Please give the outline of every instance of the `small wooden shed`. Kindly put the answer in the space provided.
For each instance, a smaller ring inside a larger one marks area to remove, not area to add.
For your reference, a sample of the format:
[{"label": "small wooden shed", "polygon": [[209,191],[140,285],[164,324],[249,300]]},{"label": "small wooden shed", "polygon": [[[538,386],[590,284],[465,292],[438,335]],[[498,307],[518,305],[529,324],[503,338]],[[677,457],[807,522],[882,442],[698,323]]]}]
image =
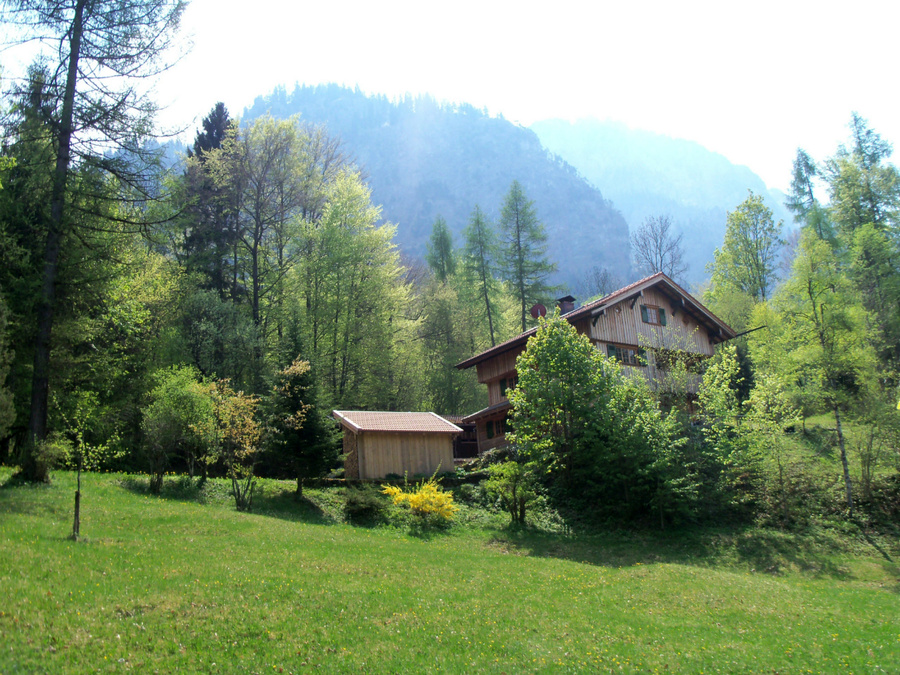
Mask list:
[{"label": "small wooden shed", "polygon": [[349,479],[379,479],[391,474],[402,476],[429,475],[437,471],[452,471],[454,467],[453,454],[453,438],[463,430],[433,412],[335,411],[332,416],[341,424],[343,431],[343,449],[345,456],[345,477]]}]

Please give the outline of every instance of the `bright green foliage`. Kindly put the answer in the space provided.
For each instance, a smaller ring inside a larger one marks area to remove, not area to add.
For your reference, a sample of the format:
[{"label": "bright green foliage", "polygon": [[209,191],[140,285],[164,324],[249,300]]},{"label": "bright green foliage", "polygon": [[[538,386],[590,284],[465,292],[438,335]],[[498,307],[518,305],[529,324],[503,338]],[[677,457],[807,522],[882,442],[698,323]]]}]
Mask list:
[{"label": "bright green foliage", "polygon": [[518,386],[507,394],[513,407],[512,419],[513,431],[506,436],[528,460],[538,462],[542,471],[569,482],[589,452],[586,446],[587,430],[597,416],[598,408],[604,401],[598,397],[608,398],[614,379],[618,374],[618,366],[606,360],[591,344],[587,337],[579,334],[568,322],[560,318],[558,310],[552,318],[540,321],[537,333],[528,341],[526,350],[517,359]]},{"label": "bright green foliage", "polygon": [[452,237],[446,222],[442,217],[438,216],[435,220],[427,248],[426,259],[433,274],[441,282],[446,282],[448,278],[456,272],[456,258],[453,250]]},{"label": "bright green foliage", "polygon": [[406,491],[398,486],[383,485],[382,492],[390,497],[395,505],[407,505],[419,526],[439,525],[445,524],[452,520],[458,508],[454,503],[452,493],[444,491],[433,476],[421,482],[410,491]]},{"label": "bright green foliage", "polygon": [[404,318],[404,310],[409,300],[409,290],[403,282],[398,253],[392,242],[394,227],[388,224],[379,225],[380,209],[371,204],[369,191],[357,174],[342,173],[330,187],[323,217],[317,226],[308,226],[304,231],[308,252],[301,263],[297,280],[305,305],[303,312],[303,343],[319,377],[327,405],[334,407],[390,409],[408,388],[401,378],[401,369],[395,368],[393,348],[394,340],[409,328]]},{"label": "bright green foliage", "polygon": [[299,231],[299,220],[305,195],[297,178],[310,158],[303,153],[302,132],[297,119],[276,121],[269,116],[257,120],[246,129],[233,129],[223,142],[221,150],[205,153],[206,164],[217,186],[231,193],[232,207],[236,213],[237,245],[242,265],[241,271],[250,284],[247,289],[253,321],[258,326],[262,325],[280,298],[281,282],[290,269],[298,252],[290,243]]},{"label": "bright green foliage", "polygon": [[206,391],[213,403],[213,414],[194,430],[212,441],[210,450],[212,459],[221,460],[232,485],[232,493],[238,510],[251,511],[255,478],[255,470],[262,429],[256,418],[259,399],[239,391],[235,392],[226,381],[216,381],[206,384]]},{"label": "bright green foliage", "polygon": [[792,474],[796,473],[790,451],[791,444],[785,430],[799,428],[801,421],[800,413],[792,404],[786,392],[786,384],[783,378],[773,372],[759,375],[749,398],[745,403],[745,415],[741,422],[742,432],[746,437],[753,465],[762,476],[765,498],[760,510],[771,515],[777,510],[782,526],[789,525],[793,516],[792,496],[790,485]]},{"label": "bright green foliage", "polygon": [[657,512],[662,523],[667,515],[675,518],[692,512],[698,486],[695,462],[685,454],[685,441],[679,438],[675,416],[663,416],[644,382],[640,377],[624,376],[615,360],[606,358],[557,311],[552,318],[539,321],[539,328],[517,360],[518,386],[508,394],[513,407],[512,418],[513,431],[506,435],[526,460],[534,462],[556,493],[596,515],[631,517]]},{"label": "bright green foliage", "polygon": [[502,208],[499,222],[501,255],[500,260],[500,269],[502,277],[508,284],[517,301],[522,331],[526,331],[530,308],[535,303],[547,300],[547,295],[553,290],[545,283],[556,267],[546,256],[547,235],[537,215],[533,202],[528,199],[518,181],[513,181]]},{"label": "bright green foliage", "polygon": [[768,333],[762,332],[752,343],[764,344],[775,338],[775,343],[768,343],[788,355],[795,369],[790,373],[802,379],[805,386],[821,392],[823,403],[830,408],[834,403],[842,404],[870,383],[875,373],[875,354],[873,347],[879,337],[872,329],[871,319],[861,303],[858,293],[829,244],[819,239],[812,232],[804,232],[791,277],[786,281],[771,303],[782,319]]},{"label": "bright green foliage", "polygon": [[755,302],[766,300],[774,286],[777,257],[781,242],[780,235],[782,224],[773,222],[772,212],[764,203],[762,197],[751,192],[746,200],[727,216],[726,231],[723,246],[715,251],[714,262],[707,268],[712,272],[711,285],[707,295],[712,303],[727,290],[736,290],[752,298]]},{"label": "bright green foliage", "polygon": [[753,337],[751,348],[755,345],[759,355],[753,357],[756,362],[765,362],[765,354],[774,350],[787,355],[781,375],[818,394],[820,406],[834,414],[850,516],[853,512],[851,480],[840,411],[846,409],[852,401],[876,390],[877,372],[876,344],[879,336],[854,287],[831,246],[807,229],[803,234],[791,276],[781,288],[772,303],[778,319],[766,334]]},{"label": "bright green foliage", "polygon": [[698,394],[699,407],[707,423],[703,430],[706,440],[719,458],[733,465],[741,466],[747,463],[746,450],[738,439],[738,429],[741,417],[740,402],[737,395],[738,388],[741,382],[740,370],[735,346],[725,345],[708,364],[701,383]]},{"label": "bright green foliage", "polygon": [[425,380],[429,399],[428,408],[443,414],[460,414],[483,407],[484,387],[478,383],[472,369],[461,371],[454,366],[472,354],[475,341],[471,317],[460,298],[465,293],[461,287],[465,283],[458,277],[453,277],[450,283],[439,282],[436,278],[430,279],[422,289],[419,299],[422,305],[423,316],[419,325]]},{"label": "bright green foliage", "polygon": [[879,356],[888,369],[895,371],[900,367],[900,251],[897,240],[873,224],[866,223],[856,229],[849,244],[849,272],[863,305],[877,325],[880,335]]},{"label": "bright green foliage", "polygon": [[210,448],[214,441],[210,431],[213,414],[213,402],[208,387],[201,383],[199,372],[191,366],[178,366],[167,369],[156,374],[156,385],[150,393],[150,403],[142,410],[142,423],[144,458],[151,476],[150,485],[151,492],[159,494],[165,473],[170,469],[173,456],[180,456],[192,478],[200,467],[206,474],[206,466],[211,459]]},{"label": "bright green foliage", "polygon": [[275,383],[263,404],[267,416],[264,433],[264,442],[268,461],[277,468],[278,473],[295,478],[297,482],[297,496],[302,496],[304,479],[320,477],[333,468],[337,461],[337,444],[332,425],[328,423],[326,414],[318,403],[310,363],[297,357],[292,363],[277,374]]},{"label": "bright green foliage", "polygon": [[510,460],[488,466],[489,479],[484,483],[484,488],[489,496],[500,501],[503,507],[510,515],[511,523],[515,525],[525,525],[527,507],[535,499],[537,484],[533,470],[519,462]]}]

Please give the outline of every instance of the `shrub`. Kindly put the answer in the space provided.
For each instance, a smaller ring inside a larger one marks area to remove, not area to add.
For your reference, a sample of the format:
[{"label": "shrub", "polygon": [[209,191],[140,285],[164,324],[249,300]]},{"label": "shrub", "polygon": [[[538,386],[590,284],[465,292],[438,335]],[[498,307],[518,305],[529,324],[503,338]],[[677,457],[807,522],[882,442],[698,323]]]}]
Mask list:
[{"label": "shrub", "polygon": [[432,477],[419,483],[412,491],[405,491],[400,487],[386,485],[382,486],[382,493],[390,497],[395,505],[404,505],[408,506],[417,523],[424,526],[433,525],[445,525],[451,521],[458,508],[454,503],[452,494],[442,490],[435,477]]},{"label": "shrub", "polygon": [[489,480],[485,482],[484,487],[488,494],[500,500],[504,508],[510,515],[512,525],[524,525],[527,505],[534,501],[536,482],[528,467],[514,461],[508,461],[502,463],[490,465],[488,471],[490,476]]},{"label": "shrub", "polygon": [[347,487],[345,493],[344,516],[347,521],[353,523],[377,523],[386,519],[387,505],[381,493],[373,485],[364,485]]}]

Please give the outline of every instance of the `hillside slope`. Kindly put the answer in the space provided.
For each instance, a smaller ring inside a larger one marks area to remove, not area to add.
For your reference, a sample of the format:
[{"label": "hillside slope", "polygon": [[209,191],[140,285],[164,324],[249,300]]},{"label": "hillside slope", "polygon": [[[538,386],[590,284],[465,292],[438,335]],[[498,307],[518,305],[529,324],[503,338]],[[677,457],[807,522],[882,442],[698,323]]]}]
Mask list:
[{"label": "hillside slope", "polygon": [[279,118],[300,114],[304,121],[325,125],[331,133],[340,137],[366,173],[376,203],[383,205],[383,218],[398,225],[397,243],[409,254],[422,257],[436,215],[444,216],[454,234],[457,247],[462,245],[461,233],[476,203],[495,221],[513,180],[518,180],[534,203],[549,235],[548,253],[559,266],[556,281],[571,289],[593,265],[606,266],[625,279],[630,276],[628,232],[624,218],[602,194],[567,163],[547,152],[534,132],[468,106],[444,106],[425,96],[393,102],[335,85],[296,88],[291,92],[281,89],[258,99],[243,115],[244,122],[267,113]]},{"label": "hillside slope", "polygon": [[691,266],[686,277],[695,284],[706,276],[704,269],[724,237],[726,213],[746,199],[749,190],[762,195],[778,220],[790,223],[791,219],[783,204],[785,197],[781,192],[768,189],[760,177],[744,166],[740,166],[692,141],[671,138],[650,132],[631,129],[620,123],[587,119],[572,123],[560,120],[540,121],[530,127],[548,150],[564,158],[592,183],[599,186],[621,211],[630,228],[635,229],[649,216],[670,214],[675,225],[684,235],[686,258]]}]

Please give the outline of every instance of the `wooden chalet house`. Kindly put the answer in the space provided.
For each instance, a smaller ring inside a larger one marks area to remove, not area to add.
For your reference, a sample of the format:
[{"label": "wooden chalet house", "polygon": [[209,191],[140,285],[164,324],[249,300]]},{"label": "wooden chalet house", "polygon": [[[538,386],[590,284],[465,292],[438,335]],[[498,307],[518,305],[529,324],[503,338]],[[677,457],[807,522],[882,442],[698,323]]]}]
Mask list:
[{"label": "wooden chalet house", "polygon": [[[736,337],[735,332],[665,274],[656,273],[576,309],[570,295],[558,301],[562,315],[582,334],[588,335],[597,348],[620,361],[627,368],[648,378],[653,386],[665,380],[666,371],[663,354],[673,351],[694,354],[699,358],[712,357],[715,345]],[[538,330],[534,328],[457,364],[459,370],[476,366],[478,381],[488,386],[489,404],[487,408],[465,417],[462,422],[476,424],[479,453],[506,444],[507,416],[510,406],[505,393],[517,383],[516,358],[524,351],[528,338]]]}]

